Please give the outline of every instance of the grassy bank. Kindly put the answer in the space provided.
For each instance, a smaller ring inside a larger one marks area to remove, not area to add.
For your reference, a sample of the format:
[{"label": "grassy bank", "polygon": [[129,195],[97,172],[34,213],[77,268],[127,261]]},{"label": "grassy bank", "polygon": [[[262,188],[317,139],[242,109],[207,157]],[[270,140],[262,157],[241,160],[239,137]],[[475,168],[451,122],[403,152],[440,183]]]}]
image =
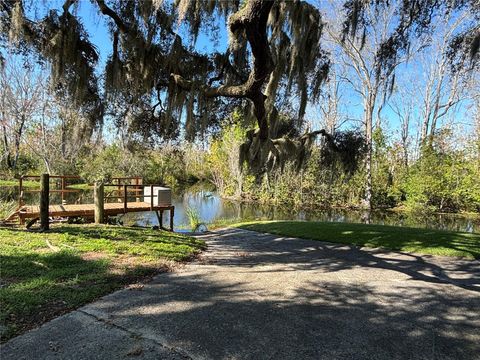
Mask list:
[{"label": "grassy bank", "polygon": [[[40,189],[40,183],[39,181],[29,180],[23,180],[22,184],[24,188],[33,189]],[[70,189],[85,190],[89,190],[93,189],[92,185],[84,183],[79,183],[81,184],[71,184],[67,185],[67,188]],[[14,187],[19,186],[19,183],[17,179],[13,179],[11,180],[0,180],[0,187]]]},{"label": "grassy bank", "polygon": [[3,341],[28,329],[124,286],[133,283],[174,266],[176,262],[185,261],[191,258],[205,246],[204,242],[190,237],[156,230],[117,227],[111,226],[55,226],[49,233],[38,233],[9,228],[0,228],[0,328]]},{"label": "grassy bank", "polygon": [[235,227],[281,235],[329,242],[369,247],[379,247],[387,249],[424,254],[463,257],[473,259],[480,259],[480,234],[400,227],[346,223],[308,222],[294,221],[260,221],[234,225]]},{"label": "grassy bank", "polygon": [[[0,187],[12,187],[19,186],[19,182],[17,179],[7,180],[1,180],[0,178]],[[28,188],[35,189],[40,188],[40,183],[39,181],[25,180],[22,183],[23,187]]]}]

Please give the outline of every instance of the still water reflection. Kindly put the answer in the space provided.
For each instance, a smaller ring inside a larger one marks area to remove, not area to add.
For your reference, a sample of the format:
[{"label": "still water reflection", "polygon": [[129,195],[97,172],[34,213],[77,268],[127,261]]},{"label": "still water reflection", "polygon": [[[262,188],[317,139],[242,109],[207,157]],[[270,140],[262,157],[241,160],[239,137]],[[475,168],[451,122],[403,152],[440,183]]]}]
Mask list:
[{"label": "still water reflection", "polygon": [[[261,205],[254,203],[243,203],[221,199],[215,192],[196,190],[186,192],[174,198],[175,212],[174,223],[177,228],[188,228],[188,219],[184,211],[189,207],[197,210],[200,216],[201,221],[208,224],[218,220],[241,220],[245,221],[257,219],[272,220],[303,220],[337,222],[369,223],[374,224],[415,227],[471,232],[480,232],[480,217],[468,217],[452,214],[438,214],[427,216],[421,216],[408,213],[398,213],[390,211],[375,211],[369,212],[345,209],[307,210],[293,210],[278,206]],[[146,226],[158,225],[156,215],[148,213],[128,214],[124,221]],[[166,225],[169,220],[167,215],[164,219]]]}]

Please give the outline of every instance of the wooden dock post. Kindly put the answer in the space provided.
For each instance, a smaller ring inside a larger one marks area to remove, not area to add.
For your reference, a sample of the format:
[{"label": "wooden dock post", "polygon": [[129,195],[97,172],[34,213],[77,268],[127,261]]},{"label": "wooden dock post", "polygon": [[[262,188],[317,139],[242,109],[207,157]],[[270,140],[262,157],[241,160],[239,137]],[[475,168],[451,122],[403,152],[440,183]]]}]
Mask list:
[{"label": "wooden dock post", "polygon": [[159,223],[159,229],[162,230],[163,228],[163,210],[157,210],[159,211],[155,211],[156,216]]},{"label": "wooden dock post", "polygon": [[19,181],[19,209],[22,205],[23,207],[23,176],[20,176]]},{"label": "wooden dock post", "polygon": [[49,230],[49,174],[42,174],[41,176],[40,205],[40,215],[41,231],[45,231]]},{"label": "wooden dock post", "polygon": [[96,181],[94,187],[94,218],[95,224],[100,224],[104,222],[104,186],[103,182],[99,181]]},{"label": "wooden dock post", "polygon": [[127,190],[128,192],[128,187],[127,185],[123,185],[123,199],[124,209],[124,213],[127,213],[128,201],[128,197]]},{"label": "wooden dock post", "polygon": [[150,210],[153,211],[154,207],[154,187],[152,184],[150,187]]}]

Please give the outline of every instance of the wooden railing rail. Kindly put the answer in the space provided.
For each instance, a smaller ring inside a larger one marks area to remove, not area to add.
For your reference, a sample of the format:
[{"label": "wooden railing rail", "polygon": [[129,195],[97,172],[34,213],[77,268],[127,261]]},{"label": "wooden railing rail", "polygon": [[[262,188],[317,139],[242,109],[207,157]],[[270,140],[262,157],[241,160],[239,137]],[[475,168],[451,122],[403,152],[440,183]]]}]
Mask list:
[{"label": "wooden railing rail", "polygon": [[[69,193],[81,192],[77,189],[68,189],[67,180],[74,179],[80,179],[80,176],[72,175],[49,175],[48,179],[61,179],[61,185],[60,189],[49,189],[49,193],[61,193],[61,199],[63,204],[65,200],[64,194]],[[19,178],[19,207],[24,205],[23,201],[25,193],[41,193],[42,190],[32,189],[33,190],[24,189],[23,181],[29,179],[35,179],[41,182],[42,176],[34,175],[24,175]]]},{"label": "wooden railing rail", "polygon": [[[124,189],[124,185],[128,185],[128,192],[131,192],[139,194],[143,191],[143,177],[111,177],[112,184],[104,184],[107,186],[117,187],[119,194]],[[49,190],[49,193],[60,193],[62,203],[65,203],[65,194],[70,193],[77,193],[83,190],[69,188],[68,180],[78,180],[82,177],[75,175],[49,175],[49,179],[60,179],[60,188]],[[40,193],[42,190],[34,189],[26,189],[24,186],[24,180],[38,180],[40,183],[41,177],[40,175],[24,175],[18,178],[19,184],[19,208],[24,205],[24,193]],[[123,184],[124,181],[131,181],[131,184]],[[163,185],[154,185],[158,187]],[[125,197],[122,194],[120,198]],[[110,197],[104,197],[109,199]],[[133,187],[133,189],[129,188]]]},{"label": "wooden railing rail", "polygon": [[[159,227],[163,229],[163,210],[170,210],[170,230],[173,231],[174,206],[171,204],[162,208],[155,207],[153,199],[159,196],[154,194],[154,187],[163,187],[163,185],[157,184],[146,185],[126,184],[121,185],[115,184],[109,184],[97,183],[94,188],[95,200],[94,198],[95,208],[95,222],[99,223],[103,222],[104,216],[104,203],[106,199],[120,199],[123,203],[123,212],[128,213],[128,197],[133,195],[129,192],[129,188],[134,187],[135,189],[133,196],[137,196],[138,188],[143,191],[147,186],[150,187],[150,195],[142,194],[138,196],[146,198],[151,198],[150,205],[150,211],[155,211],[156,214],[159,221]],[[104,187],[112,187],[121,188],[118,195],[111,195],[109,194],[105,195]]]},{"label": "wooden railing rail", "polygon": [[[164,187],[164,184],[135,185],[137,184],[124,184],[120,186],[123,188],[119,191],[119,195],[113,195],[109,194],[104,196],[104,199],[122,199],[124,206],[124,212],[127,212],[128,206],[128,200],[129,192],[135,192],[133,193],[143,192],[145,187],[150,187],[150,195],[140,194],[140,197],[146,198],[154,198],[159,196],[153,194],[153,189],[156,187]],[[117,187],[120,185],[114,184],[103,184],[104,187]],[[153,212],[154,205],[153,199],[150,202],[150,208]],[[132,191],[128,189],[132,187],[134,188]]]}]

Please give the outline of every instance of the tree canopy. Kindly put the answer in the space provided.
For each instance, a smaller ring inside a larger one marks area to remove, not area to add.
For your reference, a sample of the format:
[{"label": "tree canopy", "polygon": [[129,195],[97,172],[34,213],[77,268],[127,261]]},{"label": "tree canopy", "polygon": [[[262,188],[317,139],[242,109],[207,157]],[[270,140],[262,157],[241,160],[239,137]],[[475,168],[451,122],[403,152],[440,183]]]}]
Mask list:
[{"label": "tree canopy", "polygon": [[[99,14],[107,19],[111,38],[111,52],[101,77],[104,81],[104,92],[96,72],[99,58],[97,50],[90,40],[89,34],[76,10],[78,0],[66,0],[60,9],[50,8],[44,18],[33,19],[28,10],[31,3],[25,0],[0,0],[1,29],[0,34],[2,44],[12,43],[19,52],[35,52],[41,61],[51,63],[51,83],[55,91],[68,97],[92,124],[101,124],[105,111],[120,122],[127,122],[131,130],[147,137],[154,134],[161,139],[178,138],[182,124],[185,138],[191,141],[214,126],[234,108],[240,108],[252,124],[256,123],[257,129],[248,132],[241,153],[241,159],[247,161],[257,173],[290,159],[300,164],[308,157],[308,147],[316,136],[323,135],[326,143],[335,149],[326,131],[306,129],[304,119],[307,103],[319,101],[323,82],[327,81],[331,59],[322,46],[323,21],[320,7],[304,1],[232,0],[228,1],[178,0],[173,2],[160,0],[122,1],[91,0]],[[397,26],[379,49],[377,76],[383,76],[401,53],[408,52],[411,39],[429,31],[433,16],[469,7],[480,18],[480,6],[478,0],[419,1],[347,0],[344,4],[344,18],[343,36],[353,38],[363,43],[368,35],[366,10],[374,11],[381,7],[396,6]],[[456,37],[449,48],[451,63],[456,66],[476,66],[479,55],[480,24],[472,24]],[[230,41],[225,52],[200,53],[187,43],[196,41],[201,30],[215,34],[221,22],[226,23]],[[293,99],[295,113],[292,127],[304,133],[296,136],[282,130],[279,113],[286,99]],[[186,29],[189,38],[181,38],[179,28]]]}]

